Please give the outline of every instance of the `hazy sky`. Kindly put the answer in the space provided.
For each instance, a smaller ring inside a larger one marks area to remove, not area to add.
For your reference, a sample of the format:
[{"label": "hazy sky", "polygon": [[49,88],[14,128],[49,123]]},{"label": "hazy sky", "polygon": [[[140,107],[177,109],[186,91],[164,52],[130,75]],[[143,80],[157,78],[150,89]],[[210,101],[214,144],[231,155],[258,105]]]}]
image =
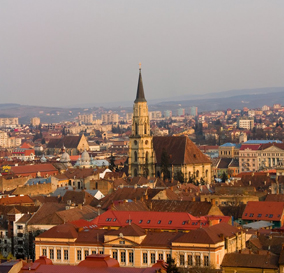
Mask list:
[{"label": "hazy sky", "polygon": [[118,0],[0,0],[0,79],[1,103],[11,102],[31,105],[62,106],[95,102],[134,100],[137,86],[138,74],[138,63],[142,62],[142,72],[146,99],[153,99],[191,93],[208,93],[236,89],[284,86],[284,0],[278,0],[160,0],[130,0],[126,1]]}]

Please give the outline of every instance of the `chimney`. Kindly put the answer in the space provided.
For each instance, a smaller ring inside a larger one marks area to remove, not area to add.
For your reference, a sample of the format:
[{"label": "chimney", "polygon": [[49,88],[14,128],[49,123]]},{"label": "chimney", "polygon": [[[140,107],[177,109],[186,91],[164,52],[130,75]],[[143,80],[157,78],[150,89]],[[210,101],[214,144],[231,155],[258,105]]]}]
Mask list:
[{"label": "chimney", "polygon": [[216,200],[215,199],[211,199],[211,203],[214,207],[216,204]]},{"label": "chimney", "polygon": [[170,190],[173,191],[173,186],[172,187],[171,185]]},{"label": "chimney", "polygon": [[249,181],[249,185],[251,185],[251,181]]},{"label": "chimney", "polygon": [[254,174],[256,173],[252,172],[252,176],[256,175]]},{"label": "chimney", "polygon": [[78,204],[78,207],[81,211],[82,209],[82,204]]}]

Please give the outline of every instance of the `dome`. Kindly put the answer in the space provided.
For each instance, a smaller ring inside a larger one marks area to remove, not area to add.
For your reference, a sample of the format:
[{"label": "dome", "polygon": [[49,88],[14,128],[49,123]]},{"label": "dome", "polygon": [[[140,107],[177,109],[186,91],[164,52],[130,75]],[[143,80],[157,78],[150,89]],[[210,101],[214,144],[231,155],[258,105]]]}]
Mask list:
[{"label": "dome", "polygon": [[81,160],[82,164],[84,164],[88,163],[89,165],[90,161],[90,157],[87,151],[85,149],[81,156]]},{"label": "dome", "polygon": [[70,162],[70,157],[68,153],[66,152],[65,152],[61,155],[60,162],[65,163]]},{"label": "dome", "polygon": [[47,161],[47,159],[46,159],[44,154],[43,154],[40,160],[42,163],[48,162]]}]

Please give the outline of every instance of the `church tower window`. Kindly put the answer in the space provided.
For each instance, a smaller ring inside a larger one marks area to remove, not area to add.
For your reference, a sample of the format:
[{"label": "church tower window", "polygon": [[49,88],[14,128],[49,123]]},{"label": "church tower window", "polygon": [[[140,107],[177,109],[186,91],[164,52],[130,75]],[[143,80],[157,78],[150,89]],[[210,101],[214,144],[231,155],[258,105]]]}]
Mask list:
[{"label": "church tower window", "polygon": [[135,150],[134,155],[134,160],[136,163],[138,158],[137,157],[137,152]]}]

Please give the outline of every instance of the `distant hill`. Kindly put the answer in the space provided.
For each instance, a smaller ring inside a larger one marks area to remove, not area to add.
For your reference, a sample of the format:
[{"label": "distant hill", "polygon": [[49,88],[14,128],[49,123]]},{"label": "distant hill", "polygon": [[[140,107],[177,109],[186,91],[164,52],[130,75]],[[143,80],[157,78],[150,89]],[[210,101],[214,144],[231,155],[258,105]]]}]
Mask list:
[{"label": "distant hill", "polygon": [[284,105],[284,87],[283,91],[270,93],[258,94],[245,94],[232,96],[228,97],[214,98],[207,98],[191,100],[169,101],[160,103],[154,106],[157,109],[169,109],[174,110],[180,108],[186,108],[192,106],[197,106],[200,111],[204,111],[225,110],[228,108],[237,109],[241,109],[245,106],[249,108],[259,108],[265,105],[271,106],[276,103],[280,103],[280,104]]},{"label": "distant hill", "polygon": [[[228,108],[237,109],[241,109],[245,106],[249,108],[259,108],[265,105],[271,106],[276,103],[284,104],[284,87],[273,87],[269,88],[234,90],[233,90],[211,94],[201,95],[186,95],[169,99],[152,100],[148,101],[150,111],[158,110],[162,111],[167,110],[171,110],[175,113],[176,109],[180,108],[184,108],[186,109],[191,106],[197,106],[200,112],[204,111],[225,110]],[[95,103],[86,104],[82,107],[71,107],[67,108],[34,106],[30,106],[10,103],[11,104],[0,104],[0,117],[19,117],[19,123],[29,123],[31,117],[39,117],[42,123],[50,123],[73,120],[80,114],[87,114],[97,109],[97,107],[92,107]],[[133,101],[126,101],[96,106],[103,106],[107,109],[111,109],[114,111],[120,111],[123,109],[130,113],[132,110]]]}]

